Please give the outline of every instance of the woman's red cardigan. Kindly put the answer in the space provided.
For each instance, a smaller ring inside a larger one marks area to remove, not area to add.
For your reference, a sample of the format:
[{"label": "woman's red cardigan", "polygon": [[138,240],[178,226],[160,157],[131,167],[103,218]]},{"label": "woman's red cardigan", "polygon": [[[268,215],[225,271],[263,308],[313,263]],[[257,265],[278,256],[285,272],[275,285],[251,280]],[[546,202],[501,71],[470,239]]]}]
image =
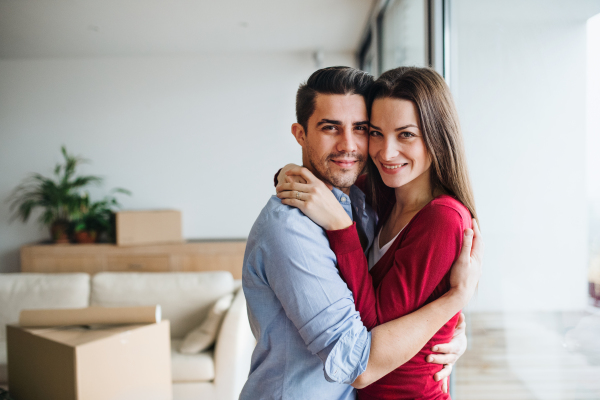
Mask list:
[{"label": "woman's red cardigan", "polygon": [[[471,228],[471,217],[469,212],[458,200],[446,195],[442,195],[434,199],[419,211],[405,227],[388,250],[369,273],[368,264],[354,225],[344,230],[327,231],[331,247],[336,254],[340,273],[354,295],[355,303],[364,324],[370,330],[378,325],[408,314],[437,299],[449,290],[449,270],[460,253],[464,229]],[[441,391],[442,382],[434,382],[433,375],[443,368],[440,364],[426,363],[426,357],[434,352],[430,351],[434,345],[449,342],[452,338],[459,314],[457,314],[441,328],[413,358],[376,382],[358,391],[358,399],[421,399],[426,400],[451,399]],[[359,187],[364,185],[364,181],[359,179]]]}]

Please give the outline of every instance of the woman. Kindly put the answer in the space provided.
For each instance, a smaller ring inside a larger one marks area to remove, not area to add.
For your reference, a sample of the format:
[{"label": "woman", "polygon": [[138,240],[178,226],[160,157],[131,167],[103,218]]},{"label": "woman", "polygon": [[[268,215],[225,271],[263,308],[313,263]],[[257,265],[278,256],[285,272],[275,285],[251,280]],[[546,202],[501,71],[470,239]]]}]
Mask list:
[{"label": "woman", "polygon": [[[442,77],[430,68],[401,67],[384,73],[374,84],[368,101],[371,123],[366,183],[362,176],[357,183],[366,192],[379,216],[378,234],[366,258],[361,249],[356,228],[330,191],[311,191],[311,186],[324,184],[311,175],[306,176],[307,184],[290,183],[278,186],[278,194],[284,204],[295,205],[296,191],[310,193],[299,208],[325,229],[343,224],[349,228],[327,232],[332,250],[336,253],[340,273],[352,292],[363,322],[368,329],[407,314],[440,297],[449,290],[449,269],[460,252],[464,229],[471,228],[471,217],[477,218],[466,165],[458,118],[449,90]],[[434,343],[449,342],[458,318],[458,313],[440,329],[423,349],[410,360],[376,382],[358,391],[358,399],[451,399],[442,389],[442,382],[435,382],[432,376],[443,367],[425,362]],[[329,213],[333,206],[336,212]]]}]

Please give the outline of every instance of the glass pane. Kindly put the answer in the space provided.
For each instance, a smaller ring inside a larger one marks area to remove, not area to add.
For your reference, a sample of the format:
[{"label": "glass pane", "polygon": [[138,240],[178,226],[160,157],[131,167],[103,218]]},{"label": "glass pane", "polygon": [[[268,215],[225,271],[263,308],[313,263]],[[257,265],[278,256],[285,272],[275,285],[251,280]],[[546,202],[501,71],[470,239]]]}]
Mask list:
[{"label": "glass pane", "polygon": [[479,0],[452,0],[451,89],[456,100],[486,248],[483,276],[476,296],[466,311],[470,347],[455,367],[455,398],[462,400],[569,400],[600,399],[600,114],[600,16],[600,6],[589,7],[583,2],[571,2],[567,11],[561,1],[523,0],[516,2],[483,2]]},{"label": "glass pane", "polygon": [[361,68],[362,70],[376,76],[375,65],[375,46],[370,36],[365,47],[361,56]]},{"label": "glass pane", "polygon": [[425,66],[428,64],[427,60],[426,35],[427,29],[425,8],[426,2],[422,0],[392,0],[385,11],[381,23],[382,47],[382,71],[384,71],[401,66]]}]

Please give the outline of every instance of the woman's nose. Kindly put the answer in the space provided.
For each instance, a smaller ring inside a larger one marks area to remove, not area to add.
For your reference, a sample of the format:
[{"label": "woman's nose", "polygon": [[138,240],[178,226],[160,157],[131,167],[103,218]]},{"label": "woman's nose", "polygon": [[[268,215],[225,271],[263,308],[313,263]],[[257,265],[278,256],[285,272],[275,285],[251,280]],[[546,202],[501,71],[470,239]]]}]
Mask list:
[{"label": "woman's nose", "polygon": [[386,140],[383,145],[383,147],[380,153],[383,160],[391,160],[397,156],[399,152],[398,151],[397,146],[395,146],[395,144],[388,140]]}]

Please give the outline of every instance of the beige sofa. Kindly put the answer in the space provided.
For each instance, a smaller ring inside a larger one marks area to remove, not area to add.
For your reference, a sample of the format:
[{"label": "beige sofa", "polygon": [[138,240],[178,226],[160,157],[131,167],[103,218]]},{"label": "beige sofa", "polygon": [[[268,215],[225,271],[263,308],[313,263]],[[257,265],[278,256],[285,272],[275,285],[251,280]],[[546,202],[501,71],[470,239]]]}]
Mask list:
[{"label": "beige sofa", "polygon": [[[173,396],[174,400],[202,399],[227,400],[237,399],[248,374],[251,354],[255,343],[247,319],[245,300],[239,281],[234,281],[229,272],[191,272],[187,273],[100,273],[91,277],[87,274],[28,274],[24,273],[0,274],[0,385],[7,382],[5,325],[17,322],[20,310],[31,308],[67,308],[86,307],[90,305],[104,306],[161,305],[163,318],[171,321],[171,333]],[[232,305],[225,316],[213,350],[194,355],[184,355],[177,351],[184,336],[203,321],[213,303],[227,293],[236,293]]]}]

